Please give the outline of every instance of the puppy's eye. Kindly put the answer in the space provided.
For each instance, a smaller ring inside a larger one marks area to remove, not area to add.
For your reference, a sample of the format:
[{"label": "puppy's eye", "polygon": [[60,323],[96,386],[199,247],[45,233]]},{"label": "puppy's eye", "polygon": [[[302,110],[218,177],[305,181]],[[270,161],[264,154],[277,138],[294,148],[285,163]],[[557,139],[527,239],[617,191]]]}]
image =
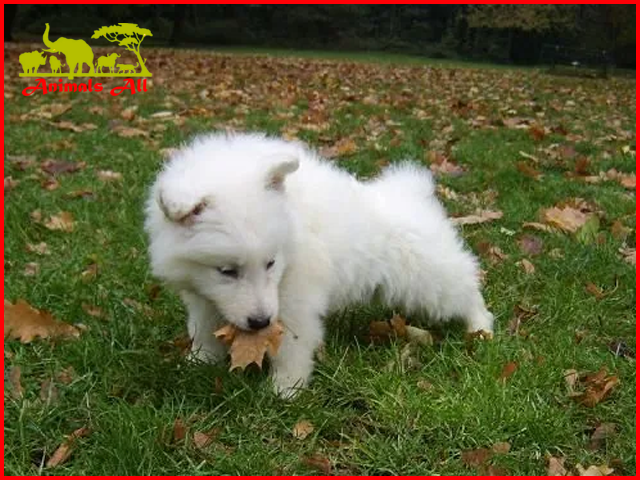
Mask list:
[{"label": "puppy's eye", "polygon": [[217,267],[216,270],[222,275],[231,278],[238,278],[239,271],[237,268],[227,267]]},{"label": "puppy's eye", "polygon": [[275,260],[273,260],[269,261],[266,265],[266,269],[268,270],[271,269],[274,265],[275,264]]}]

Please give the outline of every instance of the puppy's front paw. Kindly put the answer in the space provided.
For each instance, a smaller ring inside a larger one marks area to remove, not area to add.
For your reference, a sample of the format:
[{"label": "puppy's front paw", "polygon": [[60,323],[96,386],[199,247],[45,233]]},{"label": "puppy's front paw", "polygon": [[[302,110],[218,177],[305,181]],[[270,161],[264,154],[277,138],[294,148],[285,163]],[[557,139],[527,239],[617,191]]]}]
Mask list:
[{"label": "puppy's front paw", "polygon": [[217,364],[224,360],[226,356],[226,350],[224,346],[218,342],[205,345],[199,345],[193,344],[190,352],[187,358],[190,362],[196,363]]},{"label": "puppy's front paw", "polygon": [[307,385],[308,381],[307,379],[290,375],[286,375],[276,372],[274,372],[271,377],[272,382],[275,393],[281,398],[285,400],[291,400],[296,397],[301,390]]}]

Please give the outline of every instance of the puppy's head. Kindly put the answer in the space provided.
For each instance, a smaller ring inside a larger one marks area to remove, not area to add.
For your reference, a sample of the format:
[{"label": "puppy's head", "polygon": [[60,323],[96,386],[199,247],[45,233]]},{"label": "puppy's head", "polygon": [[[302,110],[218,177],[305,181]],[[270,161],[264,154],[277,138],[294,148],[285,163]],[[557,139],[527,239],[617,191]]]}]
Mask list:
[{"label": "puppy's head", "polygon": [[[196,162],[183,168],[165,170],[156,183],[149,207],[147,226],[151,240],[150,250],[154,273],[179,289],[194,292],[212,302],[225,320],[243,329],[256,330],[267,326],[278,316],[279,302],[279,285],[286,267],[293,234],[285,187],[285,178],[297,169],[299,164],[297,158],[285,155],[278,158],[268,157],[250,166],[244,165],[214,168],[206,163]],[[207,175],[218,176],[207,179]]]}]

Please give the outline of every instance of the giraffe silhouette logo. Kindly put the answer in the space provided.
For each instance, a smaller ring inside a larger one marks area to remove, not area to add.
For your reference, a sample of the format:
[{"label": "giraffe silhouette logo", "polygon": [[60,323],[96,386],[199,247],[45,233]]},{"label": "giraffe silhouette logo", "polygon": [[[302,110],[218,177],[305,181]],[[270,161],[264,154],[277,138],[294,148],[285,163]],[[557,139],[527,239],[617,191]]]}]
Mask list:
[{"label": "giraffe silhouette logo", "polygon": [[[121,23],[95,30],[91,39],[103,38],[134,54],[137,60],[135,65],[127,63],[117,63],[122,56],[118,53],[113,53],[95,58],[91,46],[84,40],[61,37],[54,41],[49,38],[50,27],[47,22],[43,36],[43,43],[48,48],[22,53],[19,58],[23,71],[20,77],[67,77],[71,80],[75,77],[152,77],[146,66],[147,59],[143,59],[140,50],[141,43],[147,37],[153,36],[151,31],[132,23]],[[47,60],[50,66],[51,72],[43,73],[38,73],[39,68],[47,64]],[[58,55],[64,56],[64,63],[62,59]],[[45,52],[52,55],[47,56]]]}]

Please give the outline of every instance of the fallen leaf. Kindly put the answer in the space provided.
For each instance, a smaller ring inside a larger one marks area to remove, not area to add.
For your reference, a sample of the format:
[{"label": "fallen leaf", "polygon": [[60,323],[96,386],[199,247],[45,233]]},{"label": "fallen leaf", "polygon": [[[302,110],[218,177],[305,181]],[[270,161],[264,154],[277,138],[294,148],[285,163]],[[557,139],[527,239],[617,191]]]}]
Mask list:
[{"label": "fallen leaf", "polygon": [[197,449],[203,450],[210,446],[219,432],[219,429],[215,428],[207,432],[202,432],[198,431],[194,433],[193,438],[193,442]]},{"label": "fallen leaf", "polygon": [[23,273],[26,276],[31,277],[36,276],[39,274],[40,268],[39,264],[35,262],[30,262],[25,265]]},{"label": "fallen leaf", "polygon": [[79,198],[86,199],[91,198],[95,195],[93,191],[89,189],[82,189],[78,190],[75,190],[68,193],[65,195],[69,198],[75,199]]},{"label": "fallen leaf", "polygon": [[477,467],[485,463],[492,457],[493,453],[489,449],[485,448],[479,448],[479,449],[463,451],[461,455],[461,460],[464,465],[468,467]]},{"label": "fallen leaf", "polygon": [[501,248],[493,245],[487,242],[480,242],[477,246],[477,250],[482,256],[487,258],[492,265],[496,265],[506,260],[509,256],[503,252]]},{"label": "fallen leaf", "polygon": [[508,454],[510,452],[511,448],[511,444],[507,442],[496,442],[492,447],[492,451],[497,454],[504,455]]},{"label": "fallen leaf", "polygon": [[596,428],[591,436],[589,440],[588,448],[591,450],[597,450],[601,448],[607,439],[614,435],[616,432],[616,425],[612,423],[600,423]]},{"label": "fallen leaf", "polygon": [[144,137],[149,137],[149,132],[138,128],[123,126],[125,125],[118,125],[111,129],[113,133],[115,133],[121,137],[125,138]]},{"label": "fallen leaf", "polygon": [[549,233],[556,233],[557,231],[556,229],[548,225],[536,222],[527,222],[523,223],[523,228],[530,228],[542,231]]},{"label": "fallen leaf", "polygon": [[276,354],[280,346],[284,332],[283,324],[278,320],[266,328],[253,332],[242,330],[232,325],[227,325],[216,331],[214,335],[224,343],[230,347],[231,364],[230,370],[237,368],[243,370],[249,365],[254,363],[261,367],[266,353],[273,357]]},{"label": "fallen leaf", "polygon": [[630,235],[633,230],[630,227],[626,227],[621,221],[617,220],[612,223],[611,229],[611,233],[613,237],[619,240],[624,240]]},{"label": "fallen leaf", "polygon": [[186,438],[187,428],[182,418],[177,418],[174,422],[172,433],[172,442],[176,443],[181,442]]},{"label": "fallen leaf", "polygon": [[553,207],[543,211],[543,217],[545,222],[566,232],[575,233],[587,222],[590,216],[587,214],[575,208],[566,206],[562,208]]},{"label": "fallen leaf", "polygon": [[577,159],[574,167],[574,171],[577,175],[585,177],[589,175],[590,162],[588,158],[584,156],[582,156]]},{"label": "fallen leaf", "polygon": [[504,382],[515,373],[518,368],[518,364],[514,362],[508,362],[503,368],[498,378],[498,379],[503,381]]},{"label": "fallen leaf", "polygon": [[345,138],[340,140],[331,147],[326,147],[320,150],[321,155],[326,158],[333,158],[337,157],[350,156],[358,151],[357,145],[353,139],[349,138]]},{"label": "fallen leaf", "polygon": [[388,321],[391,327],[393,332],[399,337],[407,337],[407,329],[406,320],[398,314],[394,314],[392,318]]},{"label": "fallen leaf", "polygon": [[121,111],[120,115],[124,120],[131,121],[135,118],[137,113],[138,107],[136,104],[135,106],[129,107]]},{"label": "fallen leaf", "polygon": [[463,175],[465,171],[462,167],[439,152],[430,151],[427,155],[427,160],[430,164],[430,170],[435,175],[441,175],[458,176]]},{"label": "fallen leaf", "polygon": [[544,127],[543,127],[539,125],[532,125],[529,129],[529,134],[533,140],[539,142],[545,139],[546,133]]},{"label": "fallen leaf", "polygon": [[63,441],[62,443],[45,464],[47,468],[54,468],[62,464],[68,460],[73,452],[76,440],[79,438],[87,436],[90,432],[87,427],[83,427],[76,430]]},{"label": "fallen leaf", "polygon": [[429,391],[433,389],[434,385],[430,382],[426,380],[419,380],[416,384],[417,388],[423,391]]},{"label": "fallen leaf", "polygon": [[524,175],[528,177],[532,178],[536,180],[540,180],[543,176],[542,172],[537,170],[526,163],[521,161],[516,164],[516,168]]},{"label": "fallen leaf", "polygon": [[590,466],[585,469],[580,463],[575,466],[579,476],[607,476],[613,473],[614,469],[611,468],[606,465],[595,466],[595,465]]},{"label": "fallen leaf", "polygon": [[9,176],[5,177],[4,178],[4,190],[5,194],[10,190],[14,189],[18,186],[20,182],[17,180],[13,179],[13,177]]},{"label": "fallen leaf", "polygon": [[118,181],[122,180],[123,176],[122,173],[109,170],[101,170],[103,171],[98,171],[97,175],[99,180],[103,182],[107,182]]},{"label": "fallen leaf", "polygon": [[24,393],[24,389],[21,383],[21,368],[18,366],[12,366],[9,370],[9,383],[11,387],[11,391],[10,391],[12,398],[17,400],[23,398]]},{"label": "fallen leaf", "polygon": [[635,268],[636,264],[636,249],[634,248],[620,248],[619,251],[622,255],[625,262],[630,264],[634,266]]},{"label": "fallen leaf", "polygon": [[175,116],[174,115],[174,113],[170,111],[159,111],[161,112],[157,112],[150,115],[149,118],[156,119],[163,119],[171,117]]},{"label": "fallen leaf", "polygon": [[631,359],[635,359],[635,350],[627,345],[625,341],[621,340],[617,340],[609,343],[609,350],[617,357],[621,357]]},{"label": "fallen leaf", "polygon": [[599,300],[605,297],[606,296],[601,288],[591,282],[588,282],[585,288],[587,292],[594,296],[595,298]]},{"label": "fallen leaf", "polygon": [[51,191],[57,190],[60,186],[60,183],[54,178],[48,177],[50,178],[47,178],[41,182],[41,186],[44,190]]},{"label": "fallen leaf", "polygon": [[591,408],[595,407],[599,403],[608,397],[611,392],[619,383],[618,377],[614,375],[609,376],[604,367],[596,373],[589,374],[579,377],[578,382],[583,391],[571,392],[569,395],[572,399],[585,406]]},{"label": "fallen leaf", "polygon": [[533,235],[526,234],[518,239],[518,244],[522,252],[528,255],[534,256],[542,253],[544,244],[543,240],[538,237]]},{"label": "fallen leaf", "polygon": [[50,313],[38,310],[29,305],[26,301],[19,299],[15,305],[9,302],[5,298],[4,313],[4,322],[5,338],[8,337],[19,340],[23,343],[29,343],[39,336],[44,339],[57,337],[70,338],[77,338],[80,334],[79,330],[73,326],[56,320]]},{"label": "fallen leaf", "polygon": [[98,307],[97,306],[86,303],[82,303],[82,307],[83,311],[89,315],[89,316],[97,318],[104,318],[104,314],[103,310]]},{"label": "fallen leaf", "polygon": [[566,460],[564,457],[558,458],[551,456],[547,457],[547,476],[566,476],[568,472],[564,466]]},{"label": "fallen leaf", "polygon": [[58,400],[59,396],[59,392],[55,384],[52,379],[48,379],[41,383],[40,396],[41,401],[46,405],[50,405]]},{"label": "fallen leaf", "polygon": [[568,369],[563,372],[563,375],[567,386],[570,391],[573,391],[576,384],[578,380],[578,372],[574,369]]},{"label": "fallen leaf", "polygon": [[49,221],[48,219],[43,225],[48,229],[54,231],[72,232],[75,228],[75,224],[73,216],[70,212],[63,211],[58,214],[50,216]]},{"label": "fallen leaf", "polygon": [[564,254],[560,248],[553,248],[549,253],[549,257],[551,258],[558,259],[562,259],[564,258]]},{"label": "fallen leaf", "polygon": [[77,125],[69,121],[59,121],[57,122],[50,122],[50,125],[62,130],[69,130],[76,133],[81,133],[87,131],[94,130],[98,128],[95,124],[87,123],[81,125]]},{"label": "fallen leaf", "polygon": [[330,475],[332,472],[332,467],[331,463],[329,459],[323,455],[319,454],[314,454],[310,456],[306,456],[302,458],[302,463],[306,466],[318,471],[326,475]]},{"label": "fallen leaf", "polygon": [[41,165],[41,169],[45,172],[51,175],[56,175],[60,174],[73,173],[78,171],[82,169],[87,165],[83,162],[73,162],[61,160],[56,160],[50,159],[45,161]]},{"label": "fallen leaf", "polygon": [[409,342],[412,343],[423,346],[431,346],[435,343],[432,335],[429,331],[416,327],[412,326],[406,326],[406,337]]},{"label": "fallen leaf", "polygon": [[478,224],[488,222],[499,219],[503,218],[503,212],[497,211],[482,210],[472,215],[461,217],[453,217],[452,222],[456,225],[467,225]]},{"label": "fallen leaf", "polygon": [[89,265],[81,272],[80,277],[83,282],[90,282],[94,280],[97,276],[98,274],[98,265],[95,263],[93,263]]},{"label": "fallen leaf", "polygon": [[310,421],[306,420],[301,420],[295,424],[293,428],[292,433],[295,438],[299,440],[303,440],[309,436],[315,429],[313,425]]},{"label": "fallen leaf", "polygon": [[75,371],[73,367],[67,367],[58,372],[55,376],[56,380],[64,385],[68,385],[72,383],[75,376]]},{"label": "fallen leaf", "polygon": [[516,262],[516,266],[517,265],[523,269],[525,273],[529,275],[534,274],[536,270],[534,264],[528,260],[526,259],[521,259],[520,261]]}]

